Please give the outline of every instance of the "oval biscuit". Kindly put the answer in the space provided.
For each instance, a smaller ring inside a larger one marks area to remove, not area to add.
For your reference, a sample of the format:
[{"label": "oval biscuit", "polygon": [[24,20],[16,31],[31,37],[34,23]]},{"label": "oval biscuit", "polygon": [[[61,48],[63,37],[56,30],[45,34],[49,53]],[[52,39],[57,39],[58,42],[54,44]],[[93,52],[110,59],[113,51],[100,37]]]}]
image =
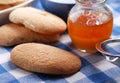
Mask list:
[{"label": "oval biscuit", "polygon": [[50,42],[53,42],[57,40],[58,39],[58,35],[57,34],[55,35],[45,35],[39,34],[35,32],[28,29],[21,25],[10,23],[11,24],[6,24],[0,27],[0,46],[10,46],[23,43],[32,42],[46,42],[44,43],[48,42],[46,43]]},{"label": "oval biscuit", "polygon": [[36,32],[47,35],[54,34],[56,34],[64,32],[66,29],[66,23],[60,18],[56,16],[45,11],[40,10],[30,7],[26,7],[22,8],[19,8],[11,12],[9,16],[10,21],[12,21],[14,23],[20,23],[27,27],[28,28]]},{"label": "oval biscuit", "polygon": [[48,45],[35,43],[25,43],[27,44],[22,44],[17,46],[12,50],[11,55],[11,59],[13,63],[22,68],[29,71],[42,73],[49,74],[61,75],[62,74],[72,74],[76,72],[80,69],[81,65],[81,62],[79,58],[73,54],[64,50]]}]

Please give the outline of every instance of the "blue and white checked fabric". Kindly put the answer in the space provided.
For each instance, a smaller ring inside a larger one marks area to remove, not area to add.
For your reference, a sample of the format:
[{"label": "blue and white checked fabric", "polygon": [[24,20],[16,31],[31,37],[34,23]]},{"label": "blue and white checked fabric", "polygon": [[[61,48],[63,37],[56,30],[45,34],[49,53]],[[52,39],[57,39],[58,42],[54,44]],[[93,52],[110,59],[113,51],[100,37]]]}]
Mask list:
[{"label": "blue and white checked fabric", "polygon": [[[60,76],[48,75],[39,73],[35,73],[29,72],[19,68],[12,63],[10,59],[10,53],[13,47],[7,47],[9,48],[1,47],[0,48],[0,83],[120,83],[120,59],[116,60],[118,61],[112,62],[112,63],[105,60],[104,56],[101,55],[103,54],[97,53],[90,54],[88,53],[82,53],[71,45],[71,41],[68,35],[69,34],[63,34],[59,40],[59,41],[55,46],[73,53],[77,56],[82,60],[82,66],[80,70],[76,73],[70,76]],[[114,17],[114,24],[113,33],[111,37],[114,38],[119,38],[120,36],[120,1],[118,0],[108,0],[107,3],[112,9]],[[41,8],[40,5],[36,7],[39,8]]]}]

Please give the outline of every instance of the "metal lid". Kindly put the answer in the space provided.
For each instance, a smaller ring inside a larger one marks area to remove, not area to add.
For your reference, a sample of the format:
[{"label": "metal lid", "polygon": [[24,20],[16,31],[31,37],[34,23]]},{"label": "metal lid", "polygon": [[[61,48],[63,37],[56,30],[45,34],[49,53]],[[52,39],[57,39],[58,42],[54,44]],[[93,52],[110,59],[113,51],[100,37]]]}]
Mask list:
[{"label": "metal lid", "polygon": [[[96,49],[100,52],[105,56],[107,60],[112,62],[116,60],[120,57],[120,39],[109,39],[107,40],[106,40],[102,42],[97,43],[96,45]],[[111,58],[113,59],[110,59]]]}]

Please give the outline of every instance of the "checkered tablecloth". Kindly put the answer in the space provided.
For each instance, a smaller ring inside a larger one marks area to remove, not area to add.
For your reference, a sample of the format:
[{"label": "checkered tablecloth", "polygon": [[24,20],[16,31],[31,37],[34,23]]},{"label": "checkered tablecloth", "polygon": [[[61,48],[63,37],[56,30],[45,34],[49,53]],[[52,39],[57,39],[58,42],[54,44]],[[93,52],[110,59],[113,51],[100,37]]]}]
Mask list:
[{"label": "checkered tablecloth", "polygon": [[[82,66],[80,70],[76,73],[72,75],[68,76],[61,76],[47,75],[39,73],[35,73],[29,72],[19,68],[12,63],[10,59],[10,53],[13,47],[7,47],[9,48],[1,47],[0,48],[0,83],[120,83],[120,59],[114,62],[110,62],[106,61],[105,57],[101,54],[97,52],[97,53],[90,54],[88,53],[82,53],[71,45],[71,41],[68,34],[66,33],[64,33],[60,38],[58,43],[55,46],[73,53],[80,58],[82,62]],[[120,0],[108,0],[107,3],[112,9],[114,17],[114,25],[113,32],[111,37],[114,38],[120,38]],[[36,6],[34,7],[41,8],[40,3],[39,5],[34,5]]]}]

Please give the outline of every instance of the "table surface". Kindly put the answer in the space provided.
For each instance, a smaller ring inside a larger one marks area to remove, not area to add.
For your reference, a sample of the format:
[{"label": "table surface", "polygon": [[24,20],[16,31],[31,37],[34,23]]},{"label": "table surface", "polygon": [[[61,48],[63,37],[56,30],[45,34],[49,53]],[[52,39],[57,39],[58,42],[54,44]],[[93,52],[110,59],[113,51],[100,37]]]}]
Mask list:
[{"label": "table surface", "polygon": [[[93,54],[87,53],[82,53],[71,45],[71,41],[69,35],[66,33],[62,35],[61,36],[58,42],[55,46],[73,53],[80,58],[82,62],[82,66],[80,70],[76,73],[72,75],[65,77],[67,76],[61,76],[47,75],[39,73],[35,73],[29,72],[19,68],[12,63],[10,59],[10,53],[13,47],[9,47],[5,48],[6,47],[0,47],[0,83],[119,83],[120,81],[120,59],[114,62],[110,62],[106,60],[104,56],[101,54],[97,52],[98,53],[91,53]],[[114,25],[113,32],[111,38],[119,38],[120,36],[120,1],[118,0],[111,0],[107,1],[107,3],[112,9],[114,17]],[[37,8],[42,9],[41,5],[37,3],[35,4],[38,4],[34,6]]]}]

